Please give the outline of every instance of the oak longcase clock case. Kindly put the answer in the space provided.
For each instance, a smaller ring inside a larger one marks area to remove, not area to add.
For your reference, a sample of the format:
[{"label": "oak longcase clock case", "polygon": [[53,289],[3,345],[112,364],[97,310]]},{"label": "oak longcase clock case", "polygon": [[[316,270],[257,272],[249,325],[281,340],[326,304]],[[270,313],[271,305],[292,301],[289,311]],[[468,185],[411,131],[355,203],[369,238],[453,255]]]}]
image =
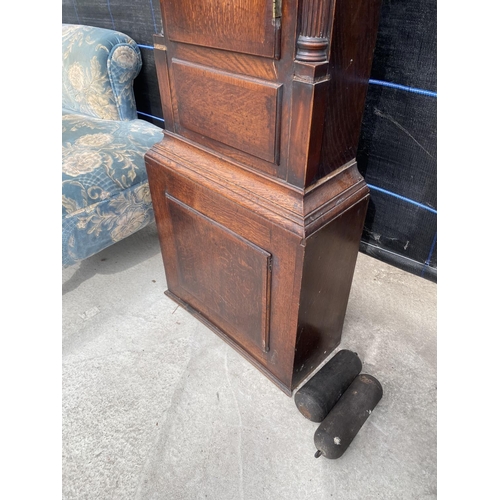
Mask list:
[{"label": "oak longcase clock case", "polygon": [[167,294],[239,351],[288,395],[339,345],[370,190],[357,170],[355,158],[377,30],[379,0],[161,0],[164,33],[155,35],[155,59],[165,122],[164,139],[146,154],[146,162],[168,287]]}]

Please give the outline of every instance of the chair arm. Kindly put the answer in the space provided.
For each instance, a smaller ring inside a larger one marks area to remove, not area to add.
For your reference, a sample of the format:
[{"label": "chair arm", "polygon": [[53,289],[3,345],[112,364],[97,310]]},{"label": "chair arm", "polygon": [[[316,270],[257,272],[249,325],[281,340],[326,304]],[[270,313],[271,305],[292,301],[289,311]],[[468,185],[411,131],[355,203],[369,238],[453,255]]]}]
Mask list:
[{"label": "chair arm", "polygon": [[112,30],[87,26],[62,24],[62,104],[64,108],[80,113],[107,120],[129,120],[138,118],[133,88],[134,80],[141,70],[142,62],[140,51],[135,41],[125,34]]}]

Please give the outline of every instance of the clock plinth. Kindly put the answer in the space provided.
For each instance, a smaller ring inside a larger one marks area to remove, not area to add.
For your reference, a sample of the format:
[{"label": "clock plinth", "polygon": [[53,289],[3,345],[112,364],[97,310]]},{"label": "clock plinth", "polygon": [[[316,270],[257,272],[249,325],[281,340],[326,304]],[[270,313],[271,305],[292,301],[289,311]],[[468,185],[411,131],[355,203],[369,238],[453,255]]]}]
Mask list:
[{"label": "clock plinth", "polygon": [[254,0],[243,3],[237,2],[167,0],[161,2],[165,35],[155,37],[155,56],[165,122],[164,139],[147,153],[146,162],[168,287],[168,294],[252,362],[288,395],[339,345],[370,190],[356,167],[355,156],[376,34],[379,1],[315,0],[291,1]]}]

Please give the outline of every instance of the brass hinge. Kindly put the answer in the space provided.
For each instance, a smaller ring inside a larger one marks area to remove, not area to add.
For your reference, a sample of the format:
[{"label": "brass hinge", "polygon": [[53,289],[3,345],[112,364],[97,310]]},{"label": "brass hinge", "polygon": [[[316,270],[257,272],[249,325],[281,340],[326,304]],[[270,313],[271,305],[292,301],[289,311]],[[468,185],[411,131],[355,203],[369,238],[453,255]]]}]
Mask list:
[{"label": "brass hinge", "polygon": [[273,19],[281,18],[282,14],[282,0],[273,0]]}]

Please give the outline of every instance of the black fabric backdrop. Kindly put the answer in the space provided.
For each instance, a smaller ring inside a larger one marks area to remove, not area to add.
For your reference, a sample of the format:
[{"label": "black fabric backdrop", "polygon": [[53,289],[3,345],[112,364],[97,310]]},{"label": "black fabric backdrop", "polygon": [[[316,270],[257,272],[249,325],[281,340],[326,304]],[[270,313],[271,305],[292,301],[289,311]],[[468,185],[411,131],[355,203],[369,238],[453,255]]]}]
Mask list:
[{"label": "black fabric backdrop", "polygon": [[[361,251],[395,266],[433,281],[437,281],[437,192],[436,188],[437,78],[437,43],[436,0],[383,0],[379,29],[358,152],[359,167],[371,189],[371,196],[360,249]],[[153,54],[153,34],[162,32],[161,14],[158,0],[62,0],[62,23],[82,24],[118,30],[131,36],[140,46],[143,60],[143,68],[134,86],[139,116],[163,128],[161,105]]]}]

